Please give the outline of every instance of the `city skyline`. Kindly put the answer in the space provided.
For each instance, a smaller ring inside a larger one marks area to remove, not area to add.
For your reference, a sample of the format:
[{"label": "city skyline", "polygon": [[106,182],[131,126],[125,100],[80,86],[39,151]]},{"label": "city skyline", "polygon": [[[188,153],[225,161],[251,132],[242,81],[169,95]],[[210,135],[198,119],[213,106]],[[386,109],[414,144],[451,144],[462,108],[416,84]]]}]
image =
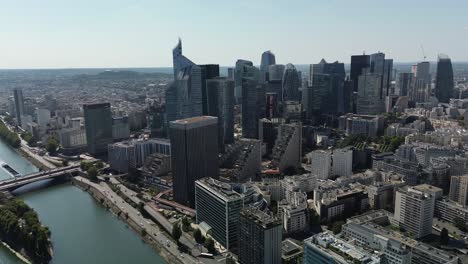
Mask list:
[{"label": "city skyline", "polygon": [[438,2],[434,1],[412,2],[394,1],[390,6],[383,6],[366,0],[359,4],[336,0],[317,3],[298,1],[293,4],[262,1],[229,3],[213,1],[196,2],[191,1],[152,2],[144,0],[134,3],[126,1],[101,1],[97,3],[89,1],[66,3],[67,1],[48,0],[40,3],[25,0],[21,5],[17,3],[4,3],[0,12],[0,23],[4,25],[3,35],[5,40],[0,45],[0,69],[65,68],[171,67],[170,51],[174,47],[178,37],[183,38],[186,55],[201,64],[233,65],[237,59],[247,59],[259,66],[262,52],[270,50],[277,56],[277,63],[311,64],[319,62],[321,58],[348,63],[350,55],[382,51],[397,62],[415,62],[424,60],[422,45],[428,61],[436,61],[439,53],[448,54],[454,62],[468,60],[468,56],[464,51],[468,21],[463,12],[468,4],[451,1]]}]

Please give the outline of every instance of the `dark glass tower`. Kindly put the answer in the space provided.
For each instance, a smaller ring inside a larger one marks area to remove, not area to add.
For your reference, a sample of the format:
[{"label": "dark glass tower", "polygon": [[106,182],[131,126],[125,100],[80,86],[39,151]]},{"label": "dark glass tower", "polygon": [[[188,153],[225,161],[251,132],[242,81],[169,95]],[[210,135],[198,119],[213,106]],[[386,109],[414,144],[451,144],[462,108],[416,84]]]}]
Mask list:
[{"label": "dark glass tower", "polygon": [[453,72],[451,60],[447,55],[440,54],[439,59],[437,65],[437,74],[436,79],[435,94],[439,101],[443,103],[448,103],[450,98],[453,94],[454,89],[454,85]]},{"label": "dark glass tower", "polygon": [[358,91],[358,81],[359,77],[362,73],[364,68],[366,68],[370,67],[370,56],[368,55],[355,55],[351,56],[351,61],[350,78],[353,83],[353,91],[356,92]]},{"label": "dark glass tower", "polygon": [[203,115],[208,115],[207,110],[207,97],[206,86],[206,82],[208,79],[212,79],[216,77],[219,77],[219,65],[217,64],[209,64],[205,65],[199,65],[201,69],[201,80],[202,100],[202,109]]},{"label": "dark glass tower", "polygon": [[234,142],[234,81],[224,77],[219,77],[217,78],[207,80],[206,84],[207,94],[207,115],[218,117],[218,133],[219,151],[224,153],[224,145],[225,143],[229,144]]},{"label": "dark glass tower", "polygon": [[200,116],[173,121],[170,124],[171,158],[171,164],[173,175],[173,192],[174,200],[179,203],[194,208],[195,194],[195,181],[204,177],[210,177],[219,179],[218,153],[218,133],[217,118],[208,116]]},{"label": "dark glass tower", "polygon": [[243,138],[258,139],[259,134],[259,119],[263,118],[265,113],[265,96],[266,86],[258,83],[259,81],[248,78],[244,78],[242,81],[242,95],[243,93],[242,102],[242,134]]},{"label": "dark glass tower", "polygon": [[299,89],[301,85],[301,80],[298,72],[293,64],[287,64],[284,73],[282,81],[282,101],[300,101],[301,99],[301,95]]},{"label": "dark glass tower", "polygon": [[86,134],[87,144],[88,148],[88,152],[93,155],[99,155],[107,153],[108,144],[110,144],[113,142],[112,131],[112,116],[110,103],[102,103],[100,104],[87,104],[83,105]]}]

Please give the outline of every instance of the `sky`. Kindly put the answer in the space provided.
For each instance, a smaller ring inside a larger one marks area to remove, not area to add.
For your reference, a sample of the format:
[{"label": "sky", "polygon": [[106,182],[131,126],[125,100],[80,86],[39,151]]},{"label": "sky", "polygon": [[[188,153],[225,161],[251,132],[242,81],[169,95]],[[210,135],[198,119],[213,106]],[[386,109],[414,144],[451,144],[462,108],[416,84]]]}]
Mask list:
[{"label": "sky", "polygon": [[277,63],[309,64],[319,62],[321,58],[349,63],[351,55],[381,51],[398,62],[411,62],[423,60],[422,44],[428,60],[435,61],[438,53],[448,54],[454,61],[468,61],[468,1],[463,0],[237,0],[56,0],[0,0],[0,69],[39,68],[107,68],[130,67],[172,67],[172,48],[176,45],[178,37],[182,39],[184,55],[199,64],[215,63],[225,66],[233,65],[238,58],[251,60],[259,65],[262,51],[270,50],[276,54]]}]

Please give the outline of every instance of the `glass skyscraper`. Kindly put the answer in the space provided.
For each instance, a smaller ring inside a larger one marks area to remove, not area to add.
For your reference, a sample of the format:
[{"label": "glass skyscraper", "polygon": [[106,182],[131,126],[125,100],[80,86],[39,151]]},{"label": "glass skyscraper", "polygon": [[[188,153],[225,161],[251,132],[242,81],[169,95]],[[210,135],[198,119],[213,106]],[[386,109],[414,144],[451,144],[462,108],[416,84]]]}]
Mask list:
[{"label": "glass skyscraper", "polygon": [[108,144],[113,143],[112,130],[112,116],[110,103],[101,103],[99,104],[87,104],[83,105],[85,126],[86,132],[86,136],[88,148],[88,152],[93,155],[98,155],[106,153],[108,148]]},{"label": "glass skyscraper", "polygon": [[444,54],[440,54],[438,59],[437,68],[436,83],[435,90],[435,94],[438,100],[443,103],[448,103],[451,96],[453,96],[454,86],[453,72],[451,60],[448,56]]},{"label": "glass skyscraper", "polygon": [[300,76],[298,72],[293,64],[287,64],[283,75],[282,82],[282,101],[300,101],[301,99],[301,95],[299,89],[301,86],[301,81]]}]

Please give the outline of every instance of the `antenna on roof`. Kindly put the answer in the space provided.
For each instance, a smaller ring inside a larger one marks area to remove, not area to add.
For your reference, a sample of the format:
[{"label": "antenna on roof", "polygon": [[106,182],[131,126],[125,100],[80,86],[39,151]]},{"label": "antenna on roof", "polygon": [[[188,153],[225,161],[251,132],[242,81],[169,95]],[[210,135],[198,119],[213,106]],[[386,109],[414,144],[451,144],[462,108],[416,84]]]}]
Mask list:
[{"label": "antenna on roof", "polygon": [[424,61],[426,61],[426,58],[428,57],[426,57],[424,49],[422,43],[420,46],[421,48]]}]

